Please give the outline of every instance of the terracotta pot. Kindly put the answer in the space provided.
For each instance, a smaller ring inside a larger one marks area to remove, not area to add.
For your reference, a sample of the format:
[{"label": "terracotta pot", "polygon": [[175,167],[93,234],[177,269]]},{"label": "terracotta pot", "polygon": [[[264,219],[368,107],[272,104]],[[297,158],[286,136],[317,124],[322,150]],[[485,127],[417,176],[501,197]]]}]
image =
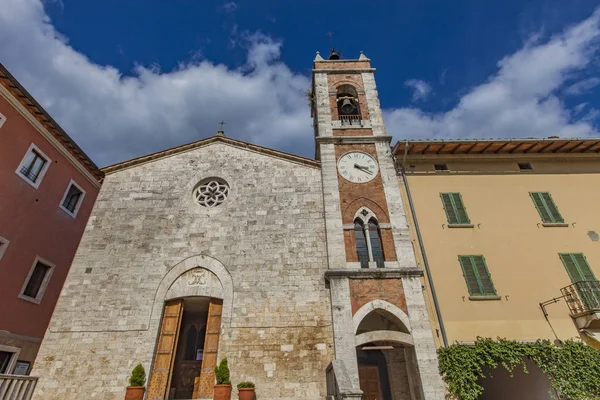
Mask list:
[{"label": "terracotta pot", "polygon": [[255,388],[238,388],[239,394],[239,400],[254,400],[254,398]]},{"label": "terracotta pot", "polygon": [[231,398],[232,387],[229,383],[229,385],[220,385],[218,384],[214,386],[214,395],[213,400],[230,400]]},{"label": "terracotta pot", "polygon": [[144,395],[145,391],[145,387],[143,386],[128,386],[126,389],[125,400],[143,400]]}]

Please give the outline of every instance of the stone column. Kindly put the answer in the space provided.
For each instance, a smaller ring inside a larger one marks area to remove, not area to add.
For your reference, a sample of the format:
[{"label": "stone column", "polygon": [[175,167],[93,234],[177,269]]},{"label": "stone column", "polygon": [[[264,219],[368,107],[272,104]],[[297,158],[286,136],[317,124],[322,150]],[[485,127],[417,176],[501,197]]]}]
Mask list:
[{"label": "stone column", "polygon": [[348,382],[353,389],[360,389],[358,370],[358,366],[351,306],[349,281],[348,277],[331,277],[329,281],[330,286],[334,340],[335,360],[343,363],[343,366],[348,376]]},{"label": "stone column", "polygon": [[437,354],[430,323],[427,311],[420,278],[418,277],[403,277],[402,279],[410,322],[417,368],[418,374],[420,378],[423,396],[423,400],[442,400],[446,397],[442,379],[439,373]]}]

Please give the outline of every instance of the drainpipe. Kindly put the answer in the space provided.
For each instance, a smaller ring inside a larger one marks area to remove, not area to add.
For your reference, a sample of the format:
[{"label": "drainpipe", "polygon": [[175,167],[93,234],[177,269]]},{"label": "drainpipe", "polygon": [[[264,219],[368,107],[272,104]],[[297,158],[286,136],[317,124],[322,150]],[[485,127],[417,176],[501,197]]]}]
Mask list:
[{"label": "drainpipe", "polygon": [[433,300],[437,318],[438,319],[442,336],[444,347],[448,347],[448,341],[435,289],[427,257],[416,214],[404,166],[408,150],[408,142],[406,142],[404,155],[401,166],[401,174],[405,186],[411,212],[420,249],[423,259],[428,281],[429,286],[431,290]]}]

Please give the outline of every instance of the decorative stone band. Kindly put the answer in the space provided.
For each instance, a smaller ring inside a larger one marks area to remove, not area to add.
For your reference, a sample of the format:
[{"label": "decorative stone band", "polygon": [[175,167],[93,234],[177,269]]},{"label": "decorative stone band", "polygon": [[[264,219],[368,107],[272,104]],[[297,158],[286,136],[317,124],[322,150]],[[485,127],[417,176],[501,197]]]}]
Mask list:
[{"label": "decorative stone band", "polygon": [[318,144],[369,144],[377,142],[391,143],[392,137],[390,136],[331,136],[325,137],[317,137],[316,140]]},{"label": "decorative stone band", "polygon": [[374,68],[348,68],[344,69],[312,69],[313,73],[317,73],[338,74],[343,74],[366,73],[373,73],[377,70]]},{"label": "decorative stone band", "polygon": [[337,278],[345,277],[349,278],[372,279],[392,278],[415,277],[419,277],[423,275],[423,270],[416,268],[397,268],[393,269],[385,268],[372,269],[358,269],[357,270],[343,269],[331,270],[325,271],[325,277],[326,281]]}]

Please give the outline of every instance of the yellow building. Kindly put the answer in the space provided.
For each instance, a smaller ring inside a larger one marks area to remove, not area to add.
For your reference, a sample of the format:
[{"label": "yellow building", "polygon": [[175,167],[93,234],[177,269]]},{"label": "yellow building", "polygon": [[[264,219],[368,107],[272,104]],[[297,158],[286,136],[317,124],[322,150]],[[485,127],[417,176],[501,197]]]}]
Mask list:
[{"label": "yellow building", "polygon": [[600,326],[600,291],[597,279],[600,274],[600,213],[597,208],[600,197],[600,139],[551,139],[423,141],[399,142],[393,147],[404,203],[418,262],[426,272],[425,286],[437,345],[474,342],[477,337],[504,338],[522,341],[567,339],[580,337],[589,344],[596,345]]}]

